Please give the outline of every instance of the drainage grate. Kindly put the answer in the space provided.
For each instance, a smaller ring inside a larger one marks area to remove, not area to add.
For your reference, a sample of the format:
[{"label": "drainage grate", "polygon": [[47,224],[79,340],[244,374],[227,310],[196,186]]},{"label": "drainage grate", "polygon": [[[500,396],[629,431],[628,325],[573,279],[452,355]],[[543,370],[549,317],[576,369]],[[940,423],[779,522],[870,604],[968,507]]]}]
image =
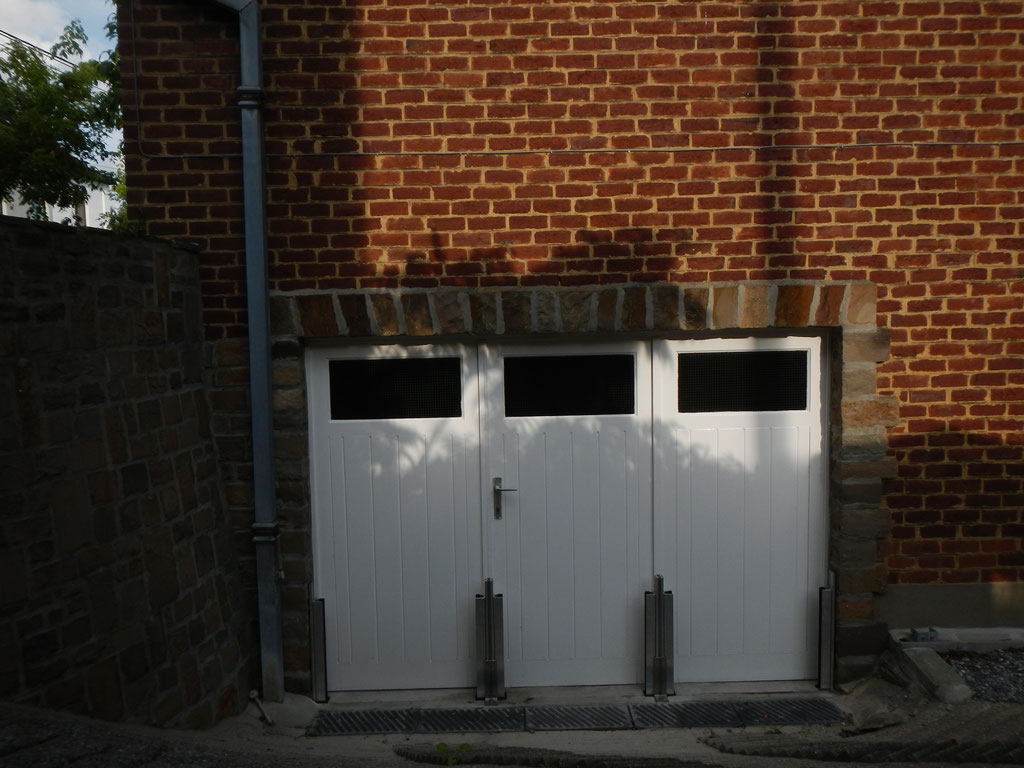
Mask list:
[{"label": "drainage grate", "polygon": [[773,725],[834,724],[843,722],[844,714],[830,702],[822,699],[780,699],[771,701],[761,701],[737,703],[735,707],[744,726]]},{"label": "drainage grate", "polygon": [[522,707],[488,707],[472,709],[421,709],[418,732],[425,733],[525,731],[525,715]]},{"label": "drainage grate", "polygon": [[633,719],[637,728],[655,728],[662,727],[683,728],[706,727],[738,727],[742,724],[733,702],[684,702],[668,704],[641,704],[632,706]]},{"label": "drainage grate", "polygon": [[771,725],[830,724],[844,722],[844,715],[832,702],[822,699],[778,699],[769,701],[697,701],[657,704],[514,707],[505,706],[449,709],[342,710],[322,709],[306,731],[311,736],[338,734],[428,733],[583,730],[670,728],[711,728]]},{"label": "drainage grate", "polygon": [[526,708],[526,730],[599,730],[632,729],[633,725],[628,706],[605,705],[607,706],[551,706]]},{"label": "drainage grate", "polygon": [[358,734],[403,733],[413,732],[418,724],[419,711],[415,709],[401,710],[321,710],[307,730],[309,736],[318,736],[336,734]]}]

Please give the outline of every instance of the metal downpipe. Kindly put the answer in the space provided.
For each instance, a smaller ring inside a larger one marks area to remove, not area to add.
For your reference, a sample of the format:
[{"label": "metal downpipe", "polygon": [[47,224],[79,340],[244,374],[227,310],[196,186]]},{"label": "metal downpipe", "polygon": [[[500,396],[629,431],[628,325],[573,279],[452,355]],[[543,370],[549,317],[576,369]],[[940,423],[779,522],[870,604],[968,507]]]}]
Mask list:
[{"label": "metal downpipe", "polygon": [[246,284],[247,295],[254,514],[252,529],[256,560],[263,700],[281,703],[284,692],[282,617],[278,557],[278,529],[273,444],[273,423],[265,193],[262,100],[262,69],[259,0],[211,0],[239,13],[241,80],[238,90],[241,118]]}]

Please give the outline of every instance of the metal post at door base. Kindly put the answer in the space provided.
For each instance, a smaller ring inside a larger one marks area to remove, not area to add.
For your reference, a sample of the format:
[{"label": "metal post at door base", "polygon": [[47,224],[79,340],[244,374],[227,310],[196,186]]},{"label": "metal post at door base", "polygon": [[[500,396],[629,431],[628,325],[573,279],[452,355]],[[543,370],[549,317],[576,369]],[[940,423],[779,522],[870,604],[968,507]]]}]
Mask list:
[{"label": "metal post at door base", "polygon": [[827,586],[819,588],[819,654],[818,687],[823,690],[832,690],[834,686],[835,613],[835,572],[829,571]]},{"label": "metal post at door base", "polygon": [[666,700],[667,696],[674,695],[674,617],[672,593],[664,591],[664,578],[661,574],[655,576],[655,592],[645,591],[645,650],[644,695],[653,696],[658,702]]},{"label": "metal post at door base", "polygon": [[503,598],[501,594],[495,595],[493,589],[493,579],[486,578],[484,595],[476,595],[477,681],[475,698],[484,700],[486,704],[496,704],[498,699],[506,698],[504,679],[503,618]]},{"label": "metal post at door base", "polygon": [[311,600],[310,607],[310,623],[311,691],[313,700],[319,703],[325,703],[330,699],[327,690],[326,661],[325,600],[322,598]]}]

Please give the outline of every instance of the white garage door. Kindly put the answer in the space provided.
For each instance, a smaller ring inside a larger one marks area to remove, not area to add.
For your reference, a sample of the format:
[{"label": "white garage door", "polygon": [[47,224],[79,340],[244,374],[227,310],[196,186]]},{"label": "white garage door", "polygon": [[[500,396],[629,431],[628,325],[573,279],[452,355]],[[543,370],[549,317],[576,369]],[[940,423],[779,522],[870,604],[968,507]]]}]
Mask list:
[{"label": "white garage door", "polygon": [[[328,688],[335,690],[470,686],[474,681],[473,597],[489,576],[505,600],[506,681],[509,686],[635,683],[642,678],[643,593],[661,572],[676,596],[676,669],[679,680],[811,678],[816,661],[814,597],[824,575],[821,488],[809,488],[820,472],[819,354],[816,339],[719,342],[653,342],[633,342],[573,346],[447,345],[310,351],[309,365],[315,568],[315,592],[327,604]],[[801,389],[780,411],[770,397],[741,402],[766,408],[722,410],[740,401],[684,402],[679,389],[705,386],[678,360],[700,352],[713,381],[724,355],[733,355],[732,373],[789,365],[784,390]]]}]

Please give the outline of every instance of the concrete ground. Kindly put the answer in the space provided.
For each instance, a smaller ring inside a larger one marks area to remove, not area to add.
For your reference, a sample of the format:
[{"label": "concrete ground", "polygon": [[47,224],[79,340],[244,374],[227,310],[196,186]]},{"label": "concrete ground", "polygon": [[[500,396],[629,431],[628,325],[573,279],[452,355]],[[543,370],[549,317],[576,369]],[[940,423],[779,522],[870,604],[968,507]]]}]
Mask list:
[{"label": "concrete ground", "polygon": [[[897,766],[1024,764],[1024,706],[969,701],[955,704],[943,704],[913,689],[872,677],[844,693],[824,694],[808,686],[679,686],[676,699],[762,699],[774,696],[828,696],[851,717],[846,725],[727,729],[655,729],[632,731],[575,731],[532,733],[346,736],[307,737],[304,730],[318,706],[303,697],[290,696],[284,705],[264,705],[275,725],[265,725],[255,706],[205,732],[178,731],[109,723],[8,705],[0,705],[0,767],[5,768],[125,768],[137,766],[144,768],[260,768],[413,766],[396,749],[439,764],[509,764],[571,768],[677,768],[701,766],[785,768],[850,763]],[[470,691],[354,696],[327,706],[477,706]],[[578,703],[587,696],[595,703],[628,703],[642,698],[638,692],[619,689],[557,689],[512,691],[512,703]],[[955,745],[980,745],[992,747],[986,752],[965,752]],[[955,746],[933,761],[936,743]],[[984,753],[980,763],[963,760]]]}]

